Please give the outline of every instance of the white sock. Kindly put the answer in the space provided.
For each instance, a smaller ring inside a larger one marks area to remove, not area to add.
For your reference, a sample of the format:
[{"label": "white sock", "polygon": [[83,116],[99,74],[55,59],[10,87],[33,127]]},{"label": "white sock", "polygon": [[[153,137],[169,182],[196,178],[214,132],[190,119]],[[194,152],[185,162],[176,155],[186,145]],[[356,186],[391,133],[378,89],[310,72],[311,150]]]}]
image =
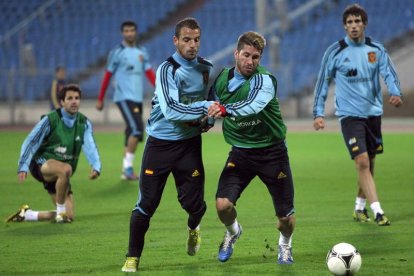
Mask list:
[{"label": "white sock", "polygon": [[66,213],[66,211],[65,204],[62,204],[56,203],[57,208],[56,212],[58,213],[56,214]]},{"label": "white sock", "polygon": [[126,153],[123,160],[123,167],[125,168],[132,167],[133,165],[133,163],[135,155],[136,154],[127,152]]},{"label": "white sock", "polygon": [[371,205],[370,206],[375,215],[378,213],[383,214],[384,214],[384,212],[381,207],[379,202],[378,201],[376,202],[371,203]]},{"label": "white sock", "polygon": [[366,203],[366,199],[365,198],[357,197],[356,196],[355,205],[355,210],[360,210],[362,211],[365,207]]},{"label": "white sock", "polygon": [[281,232],[280,234],[279,241],[279,245],[286,245],[284,246],[288,245],[290,248],[292,245],[292,235],[289,237],[285,237]]},{"label": "white sock", "polygon": [[34,211],[29,209],[29,210],[26,211],[24,217],[26,218],[23,220],[28,221],[38,221],[38,216],[39,212],[38,211]]},{"label": "white sock", "polygon": [[190,229],[192,228],[188,227],[188,230],[200,230],[200,225],[199,225],[194,229]]},{"label": "white sock", "polygon": [[236,219],[233,224],[226,226],[227,229],[231,235],[234,235],[238,233],[239,231],[239,225]]}]

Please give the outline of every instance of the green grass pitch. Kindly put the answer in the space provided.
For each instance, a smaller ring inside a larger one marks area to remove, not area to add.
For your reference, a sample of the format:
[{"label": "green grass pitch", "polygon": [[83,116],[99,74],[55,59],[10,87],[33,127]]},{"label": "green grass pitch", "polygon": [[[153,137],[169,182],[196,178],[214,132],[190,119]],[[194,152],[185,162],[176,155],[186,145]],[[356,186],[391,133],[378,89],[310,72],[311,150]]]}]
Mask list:
[{"label": "green grass pitch", "polygon": [[[380,201],[392,223],[391,227],[379,227],[372,223],[355,223],[351,218],[356,190],[356,173],[339,133],[315,132],[311,133],[289,133],[287,139],[296,192],[295,199],[297,223],[293,239],[294,266],[281,266],[276,264],[278,234],[275,228],[275,219],[270,197],[262,183],[255,178],[237,203],[238,219],[245,231],[235,246],[233,256],[226,264],[216,261],[218,246],[225,232],[215,213],[214,197],[219,175],[226,159],[229,147],[223,140],[221,133],[208,133],[203,136],[203,154],[206,173],[206,189],[205,196],[208,208],[202,223],[202,245],[199,253],[193,257],[187,256],[185,249],[186,235],[186,215],[179,205],[172,177],[168,182],[159,209],[152,219],[139,269],[142,275],[329,275],[325,262],[326,253],[335,244],[341,242],[352,243],[362,254],[362,265],[359,275],[414,275],[414,154],[414,134],[384,133],[385,153],[377,157],[375,175]],[[119,133],[95,133],[103,165],[102,177],[95,181],[87,180],[89,168],[83,156],[72,180],[75,200],[76,221],[67,225],[56,225],[48,222],[30,223],[2,223],[0,234],[0,275],[119,275],[126,251],[129,231],[129,215],[137,197],[137,183],[120,181],[123,136]],[[17,162],[21,144],[27,132],[1,132],[1,178],[0,215],[3,219],[25,202],[36,210],[53,209],[49,197],[40,184],[30,177],[22,184],[18,183],[16,174]],[[137,154],[136,167],[138,167],[143,146],[141,145]]]}]

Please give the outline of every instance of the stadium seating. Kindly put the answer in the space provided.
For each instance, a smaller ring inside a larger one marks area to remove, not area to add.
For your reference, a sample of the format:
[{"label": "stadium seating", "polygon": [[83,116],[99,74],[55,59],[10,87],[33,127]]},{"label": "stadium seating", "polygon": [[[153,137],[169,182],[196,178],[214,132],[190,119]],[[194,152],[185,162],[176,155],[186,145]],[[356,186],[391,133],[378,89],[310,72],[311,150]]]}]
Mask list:
[{"label": "stadium seating", "polygon": [[[111,48],[121,41],[119,26],[123,20],[132,19],[138,23],[140,33],[144,33],[186,0],[168,0],[162,1],[130,0],[116,1],[108,0],[90,1],[74,0],[60,1],[33,0],[29,1],[0,1],[0,8],[3,14],[0,20],[0,99],[5,99],[9,96],[8,87],[13,86],[14,94],[17,99],[34,100],[46,97],[45,93],[56,65],[66,65],[69,76],[73,76],[106,56]],[[326,1],[290,23],[290,28],[284,33],[276,31],[272,34],[266,34],[267,39],[276,34],[280,39],[280,67],[272,69],[279,79],[279,94],[281,98],[300,93],[305,89],[310,89],[315,81],[323,53],[330,43],[343,37],[341,12],[349,2],[345,0]],[[241,33],[248,30],[257,30],[255,18],[255,1],[249,0],[230,1],[214,0],[206,0],[204,5],[192,14],[200,21],[202,28],[202,45],[199,54],[207,58],[228,46],[233,45]],[[369,22],[367,34],[385,43],[414,28],[414,2],[410,0],[395,0],[391,6],[389,0],[360,0],[360,4],[366,8],[369,14]],[[173,52],[174,48],[171,42],[174,30],[172,26],[143,44],[149,51],[154,69]],[[7,40],[3,40],[4,35],[47,2],[52,4],[24,28]],[[96,97],[103,71],[93,74],[81,84],[88,93],[86,97]],[[215,63],[215,69],[234,64],[232,54]],[[293,11],[303,4],[303,0],[290,0],[286,2],[289,11]],[[269,54],[267,51],[262,60],[263,65],[270,67]],[[26,59],[21,59],[24,45]],[[274,0],[266,0],[270,8]],[[30,60],[30,53],[35,58]]]},{"label": "stadium seating", "polygon": [[[163,18],[180,3],[185,0],[169,0],[155,3],[144,0],[131,0],[115,1],[107,0],[93,1],[70,0],[66,1],[55,1],[42,13],[16,34],[0,43],[0,67],[1,71],[0,78],[0,99],[7,99],[6,74],[15,68],[16,73],[14,81],[14,94],[17,100],[25,99],[29,101],[46,97],[46,90],[53,75],[54,68],[59,65],[64,65],[67,69],[69,75],[73,75],[77,72],[84,69],[89,65],[95,63],[97,59],[107,55],[110,49],[121,41],[119,29],[121,22],[130,19],[137,22],[139,31],[144,32]],[[29,1],[0,1],[0,7],[3,13],[0,22],[0,40],[10,30],[28,17],[43,5],[51,1],[39,0]],[[38,78],[28,77],[26,61],[22,58],[20,46],[31,45],[34,58],[33,65]]]}]

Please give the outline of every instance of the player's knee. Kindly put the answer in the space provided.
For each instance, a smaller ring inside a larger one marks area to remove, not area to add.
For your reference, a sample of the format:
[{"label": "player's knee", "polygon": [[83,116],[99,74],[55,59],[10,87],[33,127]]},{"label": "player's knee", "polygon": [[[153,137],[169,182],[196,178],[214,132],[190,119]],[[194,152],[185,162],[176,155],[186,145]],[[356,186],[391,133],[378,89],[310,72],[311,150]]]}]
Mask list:
[{"label": "player's knee", "polygon": [[150,218],[152,217],[155,212],[156,208],[155,206],[155,209],[152,205],[143,203],[139,203],[133,211],[135,213],[137,213],[137,215],[144,216]]},{"label": "player's knee", "polygon": [[217,198],[216,203],[216,208],[218,213],[223,213],[230,212],[233,208],[234,207],[233,203],[228,200],[230,199],[224,198]]},{"label": "player's knee", "polygon": [[281,224],[289,224],[293,218],[293,216],[286,216],[284,217],[279,217],[278,219]]},{"label": "player's knee", "polygon": [[279,230],[288,229],[293,229],[293,228],[295,224],[295,217],[292,213],[292,215],[280,217],[278,217],[278,228]]},{"label": "player's knee", "polygon": [[58,174],[60,177],[69,178],[72,176],[73,171],[71,165],[67,164],[68,163],[63,163],[60,167],[58,171]]},{"label": "player's knee", "polygon": [[150,216],[149,216],[142,211],[142,210],[136,208],[132,211],[131,215],[137,219],[140,220],[146,220],[150,218]]},{"label": "player's knee", "polygon": [[365,170],[370,169],[370,160],[367,154],[362,154],[355,157],[355,163],[357,170]]}]

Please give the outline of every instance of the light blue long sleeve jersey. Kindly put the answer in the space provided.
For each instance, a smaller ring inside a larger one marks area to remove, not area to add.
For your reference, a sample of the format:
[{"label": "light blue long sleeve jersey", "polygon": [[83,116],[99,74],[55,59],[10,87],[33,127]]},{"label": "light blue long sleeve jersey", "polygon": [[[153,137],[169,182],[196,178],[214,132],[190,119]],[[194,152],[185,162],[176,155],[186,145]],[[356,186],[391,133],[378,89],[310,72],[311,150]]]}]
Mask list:
[{"label": "light blue long sleeve jersey", "polygon": [[[224,104],[226,111],[229,115],[236,116],[246,116],[258,113],[263,110],[266,106],[275,96],[276,92],[272,81],[269,75],[263,74],[257,74],[252,78],[250,80],[250,90],[248,98],[246,100],[233,104]],[[234,70],[234,77],[230,80],[228,85],[228,89],[230,93],[234,92],[241,86],[246,82],[246,78],[242,75],[236,70]]]},{"label": "light blue long sleeve jersey", "polygon": [[200,134],[200,129],[192,124],[202,118],[208,112],[208,108],[214,101],[206,101],[209,75],[213,65],[208,61],[199,57],[189,61],[185,59],[176,52],[172,56],[162,63],[158,68],[156,74],[156,79],[155,94],[152,100],[152,110],[146,128],[148,134],[156,138],[166,140],[182,140],[191,138]]},{"label": "light blue long sleeve jersey", "polygon": [[[45,138],[50,132],[50,125],[48,116],[44,116],[35,126],[23,143],[18,164],[18,172],[28,172],[30,163],[34,155],[37,151]],[[84,135],[84,141],[82,147],[82,149],[89,163],[96,172],[101,172],[101,164],[97,147],[93,135],[92,123],[87,119]],[[61,109],[62,119],[66,126],[72,128],[75,122],[76,117],[68,113]],[[39,164],[42,164],[48,161],[41,157],[40,157],[35,162]]]},{"label": "light blue long sleeve jersey", "polygon": [[381,75],[385,82],[388,88],[388,94],[396,96],[401,96],[400,84],[392,62],[388,55],[386,50],[381,43],[368,37],[365,38],[363,43],[356,43],[347,37],[344,39],[332,44],[325,52],[314,92],[314,102],[313,113],[314,117],[324,117],[324,109],[329,85],[332,79],[335,79],[336,86],[335,93],[335,106],[336,110],[335,114],[340,118],[350,116],[364,118],[371,116],[380,116],[383,112],[383,103],[379,77]]},{"label": "light blue long sleeve jersey", "polygon": [[144,85],[145,71],[152,68],[149,62],[149,55],[144,47],[138,46],[131,47],[121,43],[120,45],[112,50],[109,55],[106,70],[112,73],[114,77],[115,92],[113,96],[113,101],[117,102],[125,100],[130,100],[136,102],[142,102],[144,95]]}]

